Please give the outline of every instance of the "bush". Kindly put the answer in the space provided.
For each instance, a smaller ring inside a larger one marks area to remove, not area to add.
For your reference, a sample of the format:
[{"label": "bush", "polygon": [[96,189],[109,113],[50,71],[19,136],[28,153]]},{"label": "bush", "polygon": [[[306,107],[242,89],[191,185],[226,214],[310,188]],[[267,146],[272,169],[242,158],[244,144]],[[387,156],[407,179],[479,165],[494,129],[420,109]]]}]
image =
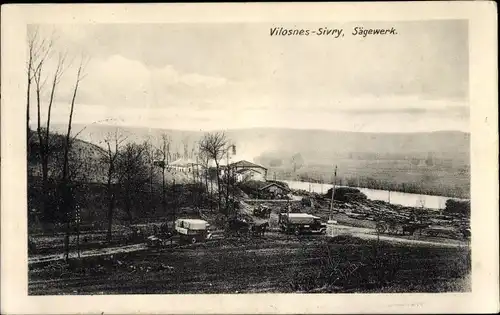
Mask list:
[{"label": "bush", "polygon": [[251,198],[258,199],[268,199],[265,193],[266,192],[260,192],[259,189],[264,186],[265,186],[266,182],[250,180],[243,182],[239,183],[238,187],[246,194]]},{"label": "bush", "polygon": [[[358,189],[347,187],[339,187],[335,189],[334,197],[334,201],[335,200],[343,202],[355,201],[366,200],[367,196],[364,194]],[[326,194],[326,197],[331,197],[332,191],[331,187]]]},{"label": "bush", "polygon": [[466,201],[457,200],[453,199],[448,199],[446,202],[446,206],[444,210],[444,213],[449,215],[453,215],[470,216],[470,201],[466,200]]}]

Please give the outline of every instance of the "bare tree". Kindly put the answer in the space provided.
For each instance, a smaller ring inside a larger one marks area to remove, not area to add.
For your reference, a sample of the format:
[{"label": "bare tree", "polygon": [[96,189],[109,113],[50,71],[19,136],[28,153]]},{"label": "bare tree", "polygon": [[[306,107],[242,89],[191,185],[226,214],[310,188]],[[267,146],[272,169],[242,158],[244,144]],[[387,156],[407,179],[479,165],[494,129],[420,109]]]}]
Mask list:
[{"label": "bare tree", "polygon": [[182,140],[183,148],[183,157],[184,159],[188,159],[189,157],[189,139],[190,138],[186,137]]},{"label": "bare tree", "polygon": [[63,181],[66,180],[68,171],[68,154],[70,149],[71,141],[71,132],[73,117],[76,98],[79,86],[82,80],[85,78],[86,74],[84,74],[85,68],[89,61],[89,59],[82,57],[78,68],[74,86],[73,93],[70,105],[70,110],[66,138],[66,144],[64,153],[63,176]]},{"label": "bare tree", "polygon": [[149,172],[148,176],[149,180],[149,191],[150,209],[152,209],[153,196],[154,192],[154,178],[156,173],[155,164],[156,159],[157,161],[158,155],[158,149],[154,147],[155,146],[151,143],[151,139],[149,139],[144,142],[145,154],[147,161]]},{"label": "bare tree", "polygon": [[216,166],[217,179],[218,193],[218,210],[220,211],[222,192],[222,188],[220,174],[220,163],[226,152],[227,148],[227,140],[225,134],[222,132],[218,132],[216,133],[206,133],[200,143],[200,152],[202,152],[211,160],[213,160]]},{"label": "bare tree", "polygon": [[[31,89],[33,81],[37,78],[39,82],[42,71],[42,68],[52,49],[53,42],[52,38],[46,39],[42,39],[39,33],[39,29],[35,28],[32,32],[28,30],[28,58],[26,67],[27,75],[27,95],[26,99],[27,103],[26,112],[26,122],[27,138],[30,134],[30,129],[29,125],[30,121]],[[38,123],[38,128],[40,128],[40,120]]]},{"label": "bare tree", "polygon": [[123,199],[125,204],[125,208],[130,224],[134,217],[132,213],[132,203],[135,197],[142,200],[140,196],[144,186],[149,181],[148,174],[148,166],[146,162],[147,158],[145,153],[147,148],[142,143],[142,145],[134,143],[127,143],[119,153],[117,163],[118,179],[118,183],[121,187]]},{"label": "bare tree", "polygon": [[107,217],[108,229],[107,234],[107,238],[108,242],[111,241],[112,233],[112,224],[114,208],[115,208],[116,196],[114,188],[114,184],[117,180],[117,161],[121,146],[127,138],[117,131],[119,130],[117,128],[114,133],[109,133],[106,137],[104,141],[107,149],[103,153],[102,160],[107,168],[107,172],[106,185],[108,204]]},{"label": "bare tree", "polygon": [[[205,180],[205,186],[207,191],[209,203],[210,203],[210,210],[212,210],[212,204],[211,200],[212,194],[212,190],[210,186],[209,188],[209,179],[211,184],[211,182],[212,182],[210,178],[210,171],[209,173],[210,165],[210,156],[205,152],[200,150],[198,156],[198,160],[202,168],[201,176],[203,176]],[[199,146],[201,146],[201,142],[200,141]]]},{"label": "bare tree", "polygon": [[[85,76],[84,71],[89,60],[82,57],[77,71],[73,93],[70,105],[70,111],[68,120],[68,124],[64,149],[63,169],[62,176],[63,194],[64,198],[72,198],[72,192],[68,191],[67,187],[69,183],[68,177],[69,169],[68,167],[69,163],[69,153],[72,144],[71,131],[75,103],[79,86]],[[65,243],[65,256],[68,260],[69,252],[69,240],[71,229],[70,229],[72,209],[67,206],[65,202],[66,225]],[[58,78],[55,74],[53,88],[55,88]],[[52,90],[49,108],[50,108],[53,99]],[[64,58],[61,54],[59,61],[64,62]],[[47,126],[48,128],[50,120],[48,120]]]},{"label": "bare tree", "polygon": [[166,171],[170,162],[171,158],[170,148],[171,144],[171,138],[166,134],[162,134],[161,139],[161,149],[159,150],[159,154],[161,158],[161,161],[160,166],[162,170],[162,200],[163,212],[166,213],[166,181],[165,174],[166,176]]},{"label": "bare tree", "polygon": [[[37,133],[39,143],[38,148],[38,154],[41,162],[42,170],[42,186],[43,192],[42,208],[43,215],[47,217],[48,203],[47,197],[48,193],[48,176],[49,146],[49,139],[45,137],[43,130],[41,114],[42,110],[42,90],[45,84],[44,67],[45,63],[52,51],[53,42],[52,38],[49,39],[41,38],[37,28],[28,38],[28,60],[27,69],[28,77],[27,100],[27,137],[30,135],[29,120],[30,107],[31,99],[30,100],[32,82],[34,81],[35,85],[37,112]],[[29,149],[29,137],[27,143]],[[32,153],[28,150],[28,154]],[[53,77],[58,77],[57,74]]]},{"label": "bare tree", "polygon": [[[66,53],[59,53],[56,68],[53,75],[48,106],[47,116],[45,141],[46,141],[47,150],[49,150],[49,135],[50,131],[51,115],[52,107],[57,86],[61,79],[65,71],[65,67]],[[76,95],[76,89],[75,91],[75,97]],[[72,104],[75,102],[73,100]],[[76,80],[80,80],[79,78]]]}]

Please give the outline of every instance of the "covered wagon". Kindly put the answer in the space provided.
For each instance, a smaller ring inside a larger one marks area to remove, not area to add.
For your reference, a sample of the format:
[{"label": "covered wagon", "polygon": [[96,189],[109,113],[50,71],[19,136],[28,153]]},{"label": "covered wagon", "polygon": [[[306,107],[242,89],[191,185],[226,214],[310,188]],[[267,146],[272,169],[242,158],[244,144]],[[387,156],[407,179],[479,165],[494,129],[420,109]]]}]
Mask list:
[{"label": "covered wagon", "polygon": [[210,225],[207,221],[199,219],[179,219],[175,221],[175,229],[180,238],[180,242],[188,242],[193,244],[197,242],[204,241],[211,238]]},{"label": "covered wagon", "polygon": [[304,233],[312,233],[310,232],[322,233],[326,232],[326,224],[321,222],[321,218],[310,214],[304,213],[281,213],[279,216],[279,225],[282,231],[286,233],[293,233],[297,235]]}]

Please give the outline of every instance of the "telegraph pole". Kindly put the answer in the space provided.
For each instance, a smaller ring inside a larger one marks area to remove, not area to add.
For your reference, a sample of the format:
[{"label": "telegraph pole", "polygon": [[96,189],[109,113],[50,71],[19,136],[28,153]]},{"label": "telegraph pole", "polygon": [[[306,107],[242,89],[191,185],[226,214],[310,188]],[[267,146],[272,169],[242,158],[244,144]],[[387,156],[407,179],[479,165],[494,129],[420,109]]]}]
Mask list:
[{"label": "telegraph pole", "polygon": [[177,199],[175,179],[174,177],[173,182],[172,192],[173,194],[173,217],[174,227],[175,225],[176,215]]},{"label": "telegraph pole", "polygon": [[334,176],[333,184],[332,189],[331,199],[330,208],[330,218],[332,221],[333,217],[333,210],[334,196],[336,180],[337,170],[337,165],[335,165]]}]

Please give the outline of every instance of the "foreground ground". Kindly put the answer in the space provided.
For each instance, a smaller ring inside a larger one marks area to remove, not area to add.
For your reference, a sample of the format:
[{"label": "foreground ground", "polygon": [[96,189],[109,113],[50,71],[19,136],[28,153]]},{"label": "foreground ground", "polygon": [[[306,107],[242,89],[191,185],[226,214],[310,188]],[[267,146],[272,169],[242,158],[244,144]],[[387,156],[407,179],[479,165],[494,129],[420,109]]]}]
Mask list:
[{"label": "foreground ground", "polygon": [[323,236],[292,236],[272,232],[261,238],[239,238],[214,240],[206,243],[159,250],[141,247],[132,252],[85,257],[66,265],[59,261],[31,263],[29,267],[29,295],[60,294],[208,293],[351,292],[433,292],[466,291],[471,287],[467,276],[470,271],[470,249],[466,246],[444,246],[414,243],[397,243],[384,240],[379,241],[350,236],[331,238]]}]

